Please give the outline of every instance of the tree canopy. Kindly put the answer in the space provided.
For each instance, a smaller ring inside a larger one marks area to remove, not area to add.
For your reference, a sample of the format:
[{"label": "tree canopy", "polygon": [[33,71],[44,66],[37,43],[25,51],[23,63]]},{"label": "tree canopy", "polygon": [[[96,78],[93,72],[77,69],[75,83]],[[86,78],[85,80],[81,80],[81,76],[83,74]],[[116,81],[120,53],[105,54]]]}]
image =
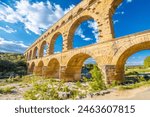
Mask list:
[{"label": "tree canopy", "polygon": [[27,68],[24,56],[20,54],[16,54],[4,53],[0,53],[0,78],[4,78],[6,77],[19,75],[20,76],[25,75],[27,72]]}]

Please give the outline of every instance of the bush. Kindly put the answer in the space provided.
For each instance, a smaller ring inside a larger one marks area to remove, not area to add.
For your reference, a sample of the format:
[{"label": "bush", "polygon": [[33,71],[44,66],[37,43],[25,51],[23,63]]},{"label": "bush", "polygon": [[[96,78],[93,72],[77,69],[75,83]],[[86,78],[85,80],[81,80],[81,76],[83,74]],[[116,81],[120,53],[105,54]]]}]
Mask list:
[{"label": "bush", "polygon": [[139,73],[135,71],[133,71],[126,74],[127,75],[139,75]]},{"label": "bush", "polygon": [[15,87],[6,87],[4,88],[0,88],[0,94],[5,94],[12,93],[12,92]]},{"label": "bush", "polygon": [[126,90],[131,89],[138,88],[142,86],[150,86],[150,81],[141,81],[141,82],[129,85],[121,86],[118,88],[121,90]]},{"label": "bush", "polygon": [[[36,83],[32,86],[34,87],[28,91],[25,92],[24,97],[26,99],[31,100],[29,99],[34,100],[60,100],[64,99],[69,98],[75,99],[77,96],[78,92],[74,90],[72,90],[66,85],[65,84],[63,81],[59,82],[57,82],[53,80],[49,80],[49,81],[45,83],[45,82]],[[67,96],[64,97],[59,95],[62,93],[65,95],[66,94]],[[69,94],[69,96],[67,95]]]},{"label": "bush", "polygon": [[95,65],[93,69],[93,70],[90,71],[92,75],[92,81],[90,82],[90,86],[92,91],[96,91],[106,89],[105,83],[104,83],[102,74],[101,73],[97,66]]}]

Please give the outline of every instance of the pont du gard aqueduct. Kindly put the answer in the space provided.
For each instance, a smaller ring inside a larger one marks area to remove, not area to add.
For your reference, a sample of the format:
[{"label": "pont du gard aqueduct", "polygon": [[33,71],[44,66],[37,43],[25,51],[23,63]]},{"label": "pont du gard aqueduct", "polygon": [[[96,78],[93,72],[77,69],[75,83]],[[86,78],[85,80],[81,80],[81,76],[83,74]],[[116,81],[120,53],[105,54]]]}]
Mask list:
[{"label": "pont du gard aqueduct", "polygon": [[[129,35],[119,38],[115,38],[114,35],[112,16],[114,13],[116,8],[121,4],[122,0],[84,0],[80,3],[50,28],[35,41],[26,51],[24,55],[27,59],[28,68],[28,72],[37,75],[62,79],[66,81],[70,81],[79,80],[81,77],[81,71],[83,64],[85,60],[91,57],[95,60],[99,68],[102,72],[104,76],[106,83],[110,83],[114,80],[121,81],[124,77],[124,68],[126,61],[128,57],[137,52],[141,50],[150,49],[150,31],[147,31]],[[74,49],[72,46],[73,36],[77,28],[82,22],[91,18],[95,20],[98,25],[99,37],[99,41],[98,43],[83,47]],[[57,38],[61,33],[63,40],[63,48],[62,53],[54,54],[54,45]],[[46,56],[44,56],[44,45],[48,44],[48,50],[47,48]],[[38,55],[35,54],[38,52]]]}]

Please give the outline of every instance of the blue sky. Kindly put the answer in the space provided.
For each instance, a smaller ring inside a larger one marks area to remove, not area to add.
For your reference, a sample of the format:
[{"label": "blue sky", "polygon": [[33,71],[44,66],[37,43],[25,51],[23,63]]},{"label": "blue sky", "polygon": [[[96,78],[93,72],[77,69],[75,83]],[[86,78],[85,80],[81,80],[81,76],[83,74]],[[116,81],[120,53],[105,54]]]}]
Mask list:
[{"label": "blue sky", "polygon": [[[22,53],[45,31],[57,21],[65,14],[76,5],[81,1],[79,0],[0,0],[0,52],[13,52]],[[119,6],[114,15],[113,18],[115,34],[115,37],[118,37],[150,29],[150,0],[124,0],[124,2]],[[91,44],[96,43],[98,34],[96,27],[97,24],[92,19],[82,23],[77,29],[74,35],[73,48],[77,48]],[[133,55],[128,59],[127,64],[132,65],[143,64],[143,60],[148,56],[150,56],[150,50],[144,50],[146,51],[141,51]],[[62,39],[61,34],[56,41],[55,48],[55,53],[62,52]]]}]

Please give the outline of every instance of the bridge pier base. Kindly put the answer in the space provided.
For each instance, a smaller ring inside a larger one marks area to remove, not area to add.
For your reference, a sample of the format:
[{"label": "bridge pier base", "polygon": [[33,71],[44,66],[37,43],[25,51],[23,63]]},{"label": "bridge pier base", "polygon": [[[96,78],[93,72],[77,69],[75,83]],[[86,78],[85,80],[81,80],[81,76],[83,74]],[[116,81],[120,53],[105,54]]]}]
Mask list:
[{"label": "bridge pier base", "polygon": [[65,66],[61,66],[60,69],[60,74],[59,72],[60,76],[60,79],[66,81],[77,81],[81,79],[81,71],[80,70],[76,68],[72,69],[68,68]]},{"label": "bridge pier base", "polygon": [[36,75],[41,76],[42,76],[42,67],[35,66],[33,73]]},{"label": "bridge pier base", "polygon": [[59,78],[59,68],[58,70],[54,70],[53,68],[48,66],[44,66],[42,70],[42,76],[43,76],[51,78]]},{"label": "bridge pier base", "polygon": [[102,71],[103,75],[105,79],[105,83],[108,84],[110,84],[114,81],[120,82],[123,81],[123,73],[119,72],[118,73],[115,65],[105,65],[100,67]]}]

